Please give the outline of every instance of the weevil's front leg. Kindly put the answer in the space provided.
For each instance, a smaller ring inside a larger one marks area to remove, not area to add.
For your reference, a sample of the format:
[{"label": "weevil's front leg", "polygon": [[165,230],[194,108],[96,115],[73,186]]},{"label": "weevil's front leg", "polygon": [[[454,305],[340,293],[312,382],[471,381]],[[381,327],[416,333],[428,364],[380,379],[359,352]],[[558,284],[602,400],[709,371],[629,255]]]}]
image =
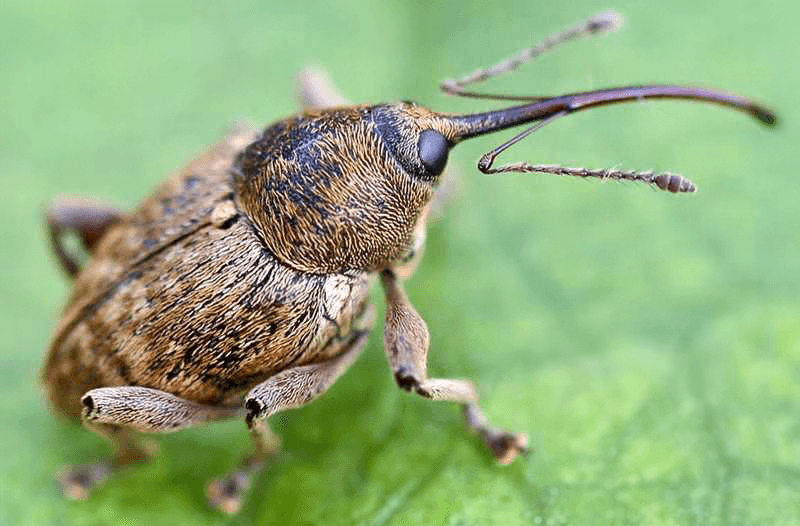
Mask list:
[{"label": "weevil's front leg", "polygon": [[155,389],[131,386],[91,389],[82,398],[82,422],[86,428],[102,436],[109,441],[114,450],[114,457],[107,461],[69,467],[57,475],[65,495],[72,499],[86,499],[93,489],[100,486],[120,467],[145,461],[156,452],[155,444],[143,443],[134,436],[134,432],[153,433],[169,433],[204,423],[233,417],[244,413],[241,407],[201,405]]},{"label": "weevil's front leg", "polygon": [[513,433],[496,428],[489,423],[478,405],[478,394],[472,382],[465,380],[427,378],[427,354],[429,346],[429,334],[426,324],[410,303],[393,272],[387,270],[382,272],[381,277],[386,299],[385,349],[397,383],[403,389],[413,391],[428,399],[449,401],[461,404],[464,409],[466,423],[469,429],[476,432],[501,464],[509,464],[519,453],[528,453],[528,437],[522,433]]},{"label": "weevil's front leg", "polygon": [[112,205],[97,201],[80,198],[59,198],[49,204],[46,217],[52,248],[62,266],[70,277],[74,277],[78,272],[80,268],[75,256],[68,253],[63,242],[63,233],[68,230],[73,230],[77,232],[85,249],[91,251],[97,242],[111,225],[118,221],[122,215],[121,211]]},{"label": "weevil's front leg", "polygon": [[238,512],[255,476],[263,467],[268,458],[276,453],[281,443],[278,438],[269,428],[265,419],[279,412],[303,406],[318,398],[327,391],[340,376],[344,373],[360,354],[366,345],[368,334],[368,330],[356,330],[344,345],[346,350],[334,358],[317,364],[296,367],[282,371],[252,389],[245,398],[246,422],[253,441],[253,450],[235,471],[222,478],[213,480],[207,486],[207,495],[211,504],[222,511],[231,514]]}]

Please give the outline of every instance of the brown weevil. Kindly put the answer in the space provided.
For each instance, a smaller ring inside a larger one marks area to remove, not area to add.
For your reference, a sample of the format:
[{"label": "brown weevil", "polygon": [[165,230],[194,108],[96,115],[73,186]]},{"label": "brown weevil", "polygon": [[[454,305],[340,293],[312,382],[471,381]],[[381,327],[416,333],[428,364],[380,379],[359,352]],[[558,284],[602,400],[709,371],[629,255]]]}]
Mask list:
[{"label": "brown weevil", "polygon": [[[549,97],[513,97],[466,92],[464,86],[511,70],[563,42],[584,35],[607,32],[618,26],[619,17],[611,12],[597,15],[497,65],[441,85],[445,92],[466,96],[519,101],[509,108],[481,113],[453,115],[433,112],[411,102],[371,105],[347,105],[322,76],[301,76],[306,111],[272,124],[260,133],[244,128],[231,133],[128,214],[96,201],[62,199],[52,204],[47,217],[54,252],[76,284],[52,340],[42,375],[51,406],[109,440],[114,450],[112,460],[65,469],[58,477],[68,497],[84,498],[121,466],[143,461],[153,453],[135,433],[167,433],[222,419],[243,418],[252,437],[252,450],[231,473],[206,485],[210,504],[230,514],[238,511],[255,475],[279,449],[279,440],[266,425],[268,416],[305,405],[322,395],[363,351],[373,319],[367,291],[373,278],[380,279],[386,298],[384,347],[397,384],[426,398],[455,402],[463,406],[467,427],[477,434],[501,464],[528,450],[527,436],[495,428],[482,413],[472,382],[428,377],[426,370],[429,336],[427,326],[408,300],[400,281],[413,272],[424,243],[426,222],[452,147],[464,140],[527,123],[530,127],[479,159],[481,173],[531,172],[640,181],[671,192],[694,192],[695,186],[685,178],[667,173],[588,169],[518,163],[492,168],[497,155],[532,132],[566,114],[613,103],[655,98],[686,99],[715,103],[749,113],[765,124],[774,125],[775,114],[750,100],[726,92],[672,85],[628,86]],[[83,265],[64,245],[63,233],[74,230],[91,256]]]}]

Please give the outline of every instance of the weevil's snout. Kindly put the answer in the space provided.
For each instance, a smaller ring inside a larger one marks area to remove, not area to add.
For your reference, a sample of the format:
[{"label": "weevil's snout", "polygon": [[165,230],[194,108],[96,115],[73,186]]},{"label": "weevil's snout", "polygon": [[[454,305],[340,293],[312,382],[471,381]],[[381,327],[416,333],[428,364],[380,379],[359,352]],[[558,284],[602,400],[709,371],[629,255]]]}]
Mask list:
[{"label": "weevil's snout", "polygon": [[597,90],[544,98],[532,97],[529,103],[487,112],[451,116],[451,123],[455,132],[451,138],[455,142],[521,125],[539,122],[547,122],[574,112],[615,104],[641,101],[647,99],[668,99],[694,101],[714,104],[743,112],[750,115],[765,125],[774,126],[777,121],[775,114],[767,108],[749,99],[732,93],[699,87],[672,85],[651,85],[649,86],[630,86]]}]

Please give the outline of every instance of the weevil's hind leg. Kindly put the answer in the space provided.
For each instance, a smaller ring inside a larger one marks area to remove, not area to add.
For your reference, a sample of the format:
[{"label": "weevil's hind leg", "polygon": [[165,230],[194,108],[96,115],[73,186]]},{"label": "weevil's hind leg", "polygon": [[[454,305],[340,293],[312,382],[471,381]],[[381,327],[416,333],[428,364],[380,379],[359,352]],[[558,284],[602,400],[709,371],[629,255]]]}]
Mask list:
[{"label": "weevil's hind leg", "polygon": [[368,330],[357,330],[343,343],[346,350],[334,358],[320,363],[284,370],[255,387],[245,396],[246,422],[253,441],[253,451],[247,455],[238,468],[224,477],[210,481],[207,487],[207,494],[210,504],[224,512],[231,514],[238,512],[255,476],[260,472],[268,459],[277,453],[281,441],[269,428],[266,421],[268,417],[282,411],[303,406],[318,398],[327,391],[358,357],[366,345],[368,334]]},{"label": "weevil's hind leg", "polygon": [[62,266],[70,277],[74,277],[80,270],[80,266],[75,255],[68,252],[64,245],[63,234],[70,229],[76,231],[85,249],[91,252],[97,242],[111,225],[118,221],[122,216],[121,211],[112,205],[97,201],[80,198],[59,198],[50,203],[47,210],[46,220],[52,248]]},{"label": "weevil's hind leg", "polygon": [[85,428],[105,438],[112,446],[115,452],[112,458],[91,463],[67,466],[61,469],[56,475],[56,479],[61,487],[63,495],[72,500],[84,500],[89,497],[94,490],[104,485],[114,472],[125,466],[142,463],[157,453],[158,448],[154,442],[138,440],[130,430],[117,426],[92,424],[84,419],[83,423]]},{"label": "weevil's hind leg", "polygon": [[113,457],[107,461],[67,467],[56,476],[65,495],[72,499],[85,499],[96,488],[104,484],[111,475],[121,467],[144,462],[156,453],[157,449],[154,443],[138,439],[135,432],[150,433],[167,433],[177,431],[212,421],[230,418],[243,414],[241,406],[208,406],[189,401],[159,390],[142,387],[124,386],[122,387],[100,388],[89,390],[81,399],[82,407],[81,420],[85,427],[108,440],[114,451]]},{"label": "weevil's hind leg", "polygon": [[297,94],[302,106],[304,110],[329,108],[351,104],[340,92],[333,82],[329,75],[324,70],[311,67],[306,67],[298,74],[297,81]]},{"label": "weevil's hind leg", "polygon": [[467,380],[427,378],[427,353],[429,345],[429,333],[425,323],[410,303],[392,271],[383,271],[381,276],[386,298],[385,349],[397,383],[404,390],[414,391],[427,399],[449,401],[458,403],[464,408],[466,424],[470,430],[476,432],[501,464],[508,464],[520,453],[524,454],[528,452],[528,439],[525,434],[509,432],[492,426],[485,417],[478,403],[478,394],[473,384]]}]

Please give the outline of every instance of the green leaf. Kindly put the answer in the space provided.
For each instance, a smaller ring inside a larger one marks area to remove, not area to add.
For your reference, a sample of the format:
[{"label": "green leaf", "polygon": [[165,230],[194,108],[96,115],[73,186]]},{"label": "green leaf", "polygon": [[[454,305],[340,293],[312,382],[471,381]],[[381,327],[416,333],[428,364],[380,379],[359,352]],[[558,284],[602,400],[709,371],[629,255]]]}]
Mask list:
[{"label": "green leaf", "polygon": [[50,415],[38,384],[38,370],[68,288],[46,247],[41,207],[57,193],[96,195],[131,207],[238,118],[249,117],[265,124],[294,111],[293,74],[306,63],[324,64],[347,95],[360,102],[410,98],[442,111],[479,111],[488,103],[444,98],[435,91],[438,81],[483,67],[599,10],[595,3],[465,2],[165,2],[6,0],[0,3],[0,161],[4,202],[0,209],[0,371],[0,446],[0,524],[116,524],[156,526],[163,524],[476,524],[800,524],[800,215],[797,211],[800,181],[796,175],[798,135],[797,3],[785,0],[758,7],[740,0],[653,2],[630,0],[616,6],[628,21],[620,33],[571,45],[503,79],[492,80],[486,89],[518,94],[552,94],[631,83],[670,82],[716,86],[756,97],[778,110],[783,125],[771,132],[740,115],[699,105],[655,102],[575,115],[537,133],[503,155],[504,159],[583,166],[670,170],[686,174],[700,186],[698,195],[674,196],[636,186],[527,175],[479,176],[474,161],[505,137],[477,139],[457,148],[450,159],[462,169],[457,191],[443,219],[430,228],[426,259],[407,288],[431,330],[430,370],[437,376],[472,377],[480,387],[485,411],[495,423],[530,434],[534,454],[502,469],[464,428],[455,406],[427,402],[397,390],[384,361],[379,326],[363,358],[317,403],[272,419],[286,446],[280,460],[260,477],[241,516],[228,519],[206,508],[202,482],[232,466],[249,444],[243,423],[232,422],[163,437],[159,459],[115,479],[86,502],[65,502],[51,476],[63,464],[87,461],[109,453],[101,439]]}]

